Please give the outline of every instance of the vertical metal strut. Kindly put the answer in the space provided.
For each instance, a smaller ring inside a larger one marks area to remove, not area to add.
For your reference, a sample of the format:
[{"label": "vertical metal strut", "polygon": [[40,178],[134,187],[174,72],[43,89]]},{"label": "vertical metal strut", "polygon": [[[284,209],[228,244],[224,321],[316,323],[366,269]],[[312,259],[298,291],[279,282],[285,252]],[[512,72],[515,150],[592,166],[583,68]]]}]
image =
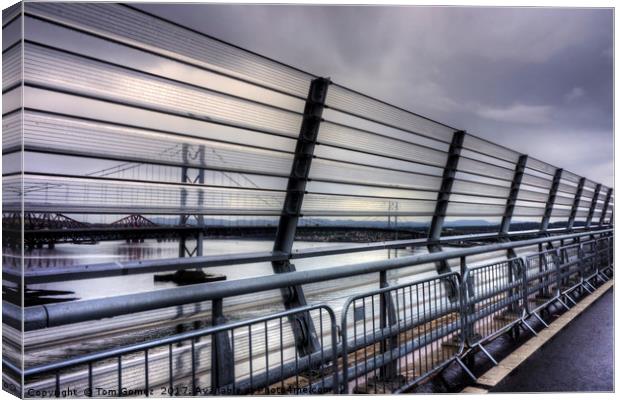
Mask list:
[{"label": "vertical metal strut", "polygon": [[[507,199],[505,211],[500,225],[499,238],[500,241],[509,241],[508,234],[518,195],[518,194],[526,166],[528,155],[521,155],[519,158],[515,168],[508,199]],[[515,258],[517,255],[514,249],[507,249],[507,255],[509,259]]]},{"label": "vertical metal strut", "polygon": [[[273,251],[289,254],[291,253],[298,222],[301,215],[301,209],[319,129],[328,89],[330,82],[328,78],[317,78],[311,82],[305,106],[302,123],[296,146],[294,159],[287,186],[287,191],[277,230]],[[305,314],[296,317],[292,324],[297,348],[302,355],[310,354],[319,348],[317,337],[311,319]],[[292,286],[282,290],[283,301],[286,309],[294,308],[306,305],[306,300],[301,286]],[[275,273],[295,272],[295,266],[288,261],[272,261],[272,266]]]},{"label": "vertical metal strut", "polygon": [[[442,183],[438,194],[435,211],[431,223],[428,236],[429,240],[428,248],[430,252],[437,252],[441,251],[441,247],[439,241],[448,206],[454,180],[458,167],[458,163],[466,132],[464,131],[456,131],[453,135],[445,167],[443,173]],[[450,272],[449,264],[445,261],[441,261],[436,264],[438,273]]]},{"label": "vertical metal strut", "polygon": [[543,233],[547,231],[552,212],[561,178],[562,173],[562,169],[558,168],[555,173],[553,179],[551,187],[549,191],[548,199],[546,203],[544,214],[541,222],[541,226],[540,231]]},{"label": "vertical metal strut", "polygon": [[581,177],[579,181],[575,195],[569,219],[567,226],[567,228],[570,232],[573,228],[574,224],[578,210],[579,204],[580,203],[585,183],[585,178]]},{"label": "vertical metal strut", "polygon": [[593,195],[591,204],[585,225],[586,229],[590,228],[597,201],[599,196],[600,190],[602,185],[601,184],[597,184]]},{"label": "vertical metal strut", "polygon": [[521,155],[518,160],[515,169],[508,198],[506,204],[505,212],[500,225],[500,236],[505,236],[509,232],[510,226],[518,195],[528,157],[527,155]]},{"label": "vertical metal strut", "polygon": [[607,211],[611,197],[612,191],[614,189],[610,188],[609,188],[607,193],[606,196],[603,207],[601,216],[599,220],[599,225],[603,225],[605,219],[605,215]]}]

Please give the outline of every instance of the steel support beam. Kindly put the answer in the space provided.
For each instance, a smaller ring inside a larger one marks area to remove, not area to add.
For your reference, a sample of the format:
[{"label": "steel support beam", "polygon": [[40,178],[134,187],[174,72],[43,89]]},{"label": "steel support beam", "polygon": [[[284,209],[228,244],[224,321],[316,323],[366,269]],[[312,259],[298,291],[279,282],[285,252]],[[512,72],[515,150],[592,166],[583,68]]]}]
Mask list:
[{"label": "steel support beam", "polygon": [[543,234],[547,231],[556,197],[558,188],[560,183],[562,172],[562,168],[557,168],[553,178],[545,208],[544,214],[541,223],[541,228],[540,230]]},{"label": "steel support beam", "polygon": [[[458,167],[458,163],[466,132],[464,131],[455,131],[452,139],[443,173],[442,182],[437,198],[436,206],[430,227],[428,236],[429,240],[428,249],[430,253],[443,251],[439,242],[448,206],[454,180]],[[436,265],[438,273],[443,273],[450,272],[450,268],[447,262],[443,261]]]},{"label": "steel support beam", "polygon": [[[521,155],[518,160],[515,169],[508,199],[507,199],[505,211],[501,223],[499,233],[499,240],[504,242],[509,241],[508,234],[518,195],[518,194],[527,162],[527,155]],[[513,258],[517,256],[513,249],[508,249],[507,252],[508,258]]]},{"label": "steel support beam", "polygon": [[603,225],[606,213],[608,208],[612,193],[613,188],[609,188],[607,193],[606,196],[603,207],[601,216],[599,220],[599,225]]},{"label": "steel support beam", "polygon": [[509,195],[506,204],[505,212],[500,225],[500,236],[504,236],[508,234],[510,227],[510,225],[517,199],[525,168],[527,161],[527,155],[521,155],[518,160],[515,169]]},{"label": "steel support beam", "polygon": [[[330,82],[328,78],[317,78],[311,82],[305,106],[302,123],[296,146],[294,159],[287,186],[287,190],[273,248],[273,252],[291,254],[292,248],[299,219],[301,215],[302,204],[310,170],[327,93]],[[304,314],[299,316],[292,323],[297,350],[303,355],[311,354],[319,348],[318,341],[311,318]],[[286,309],[296,308],[306,305],[306,300],[301,286],[297,285],[282,289],[283,301]],[[272,266],[275,273],[288,273],[296,270],[294,265],[288,259],[283,261],[273,261]]]},{"label": "steel support beam", "polygon": [[591,204],[585,225],[586,229],[590,229],[593,216],[596,206],[600,191],[602,185],[601,184],[597,184],[594,191]]},{"label": "steel support beam", "polygon": [[582,196],[583,190],[585,183],[585,178],[580,178],[575,195],[569,219],[567,226],[567,228],[570,232],[573,228],[574,224],[578,210],[579,204]]}]

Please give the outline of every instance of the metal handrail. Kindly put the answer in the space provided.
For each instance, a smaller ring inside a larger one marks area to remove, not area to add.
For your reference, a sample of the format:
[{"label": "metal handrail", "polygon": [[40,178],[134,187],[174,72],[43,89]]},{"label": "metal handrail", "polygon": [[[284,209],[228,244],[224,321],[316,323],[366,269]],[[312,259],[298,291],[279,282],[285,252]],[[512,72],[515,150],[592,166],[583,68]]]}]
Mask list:
[{"label": "metal handrail", "polygon": [[[322,304],[302,307],[272,314],[267,316],[209,327],[167,337],[77,357],[23,370],[23,376],[28,377],[49,373],[58,374],[61,370],[133,353],[171,344],[228,331],[258,323],[320,309],[326,310],[331,321],[332,331],[331,346],[320,348],[321,360],[316,357],[318,353],[309,355],[307,361],[300,364],[281,366],[286,372],[285,376],[275,371],[257,375],[254,383],[242,381],[235,384],[250,391],[276,382],[299,373],[300,369],[312,368],[315,364],[328,362],[337,367],[330,372],[331,376],[324,377],[319,389],[346,390],[349,379],[383,367],[427,344],[428,334],[381,353],[380,358],[374,357],[364,366],[357,365],[349,366],[346,360],[348,353],[394,336],[416,324],[427,324],[451,311],[462,314],[460,319],[440,328],[436,334],[431,336],[435,340],[460,330],[457,335],[460,339],[456,352],[414,380],[416,382],[438,371],[454,360],[463,365],[460,359],[465,353],[467,344],[468,350],[478,346],[483,349],[482,344],[532,315],[540,319],[536,312],[541,308],[528,309],[528,297],[543,286],[529,287],[527,283],[556,272],[557,294],[545,306],[559,300],[563,292],[559,286],[562,276],[561,269],[571,265],[578,265],[578,269],[569,271],[571,275],[579,272],[579,285],[583,285],[585,268],[582,260],[594,257],[599,253],[587,256],[580,250],[577,260],[554,263],[544,271],[529,275],[525,257],[518,257],[501,262],[524,262],[513,274],[514,281],[509,281],[500,288],[494,288],[493,294],[507,292],[508,296],[481,309],[470,307],[489,297],[489,293],[471,297],[467,285],[467,277],[475,271],[484,269],[498,263],[466,268],[463,276],[456,272],[449,273],[351,296],[346,300],[340,328],[336,324],[335,314],[331,308]],[[456,296],[451,304],[441,312],[432,313],[419,320],[392,322],[372,333],[372,339],[365,337],[362,343],[353,342],[349,343],[347,335],[347,310],[355,300],[377,295],[382,296],[397,290],[433,281],[452,282],[455,277]],[[482,338],[470,341],[472,323],[491,316],[502,310],[516,301],[524,301],[513,320]],[[568,248],[581,248],[580,244],[570,244],[556,249],[539,252],[528,257],[559,253]],[[476,254],[473,248],[454,251],[444,251],[443,258],[453,258],[455,254]],[[612,266],[610,258],[603,264],[594,267],[598,274]],[[3,365],[12,371],[22,373],[21,369],[3,359]],[[514,243],[517,247],[529,245],[530,240]],[[609,242],[610,237],[603,237],[593,243]],[[336,331],[340,331],[341,344],[337,344]],[[412,386],[413,382],[406,382],[399,390]],[[596,252],[608,251],[607,247],[597,247]],[[338,366],[337,357],[342,357],[342,365]],[[512,293],[521,286],[522,290]],[[442,253],[434,253],[435,258]],[[305,277],[312,280],[316,277]],[[498,247],[494,245],[485,247]]]},{"label": "metal handrail", "polygon": [[[93,377],[93,364],[100,361],[118,359],[129,354],[140,353],[163,346],[170,346],[189,340],[193,342],[197,339],[209,336],[214,337],[218,334],[226,334],[240,328],[244,328],[280,319],[289,318],[312,311],[325,312],[327,316],[326,323],[330,325],[329,340],[329,350],[337,348],[337,339],[336,318],[334,312],[329,306],[322,304],[316,304],[274,313],[264,316],[205,328],[152,340],[145,342],[75,357],[69,359],[33,367],[23,370],[3,359],[3,364],[13,372],[28,378],[49,374],[56,374],[56,385],[58,389],[60,373],[74,367],[89,365],[88,378],[91,386]],[[329,364],[336,365],[338,352],[331,351],[321,348],[318,352],[281,364],[277,371],[252,374],[249,378],[245,378],[216,387],[209,388],[217,392],[239,394],[263,388],[315,367]],[[327,376],[321,379],[329,383],[323,389],[333,386],[338,387],[338,371],[333,369],[328,381]]]},{"label": "metal handrail", "polygon": [[[307,271],[300,271],[260,277],[200,284],[176,288],[97,299],[34,306],[24,308],[23,320],[25,331],[122,315],[197,302],[213,300],[299,285],[314,283],[372,273],[469,256],[473,255],[534,245],[551,241],[573,239],[594,234],[592,232],[586,232],[512,242],[506,242],[427,254],[338,266]],[[612,228],[595,232],[599,234],[612,233]]]},{"label": "metal handrail", "polygon": [[[428,238],[341,245],[328,245],[305,249],[297,249],[289,254],[282,252],[256,252],[182,258],[162,259],[118,262],[78,265],[65,268],[57,268],[47,271],[21,271],[3,270],[3,279],[19,282],[23,279],[25,283],[30,284],[60,282],[75,280],[171,271],[195,268],[205,268],[270,261],[281,261],[314,257],[408,247],[427,247],[430,242]],[[497,239],[500,233],[482,233],[465,235],[443,236],[438,240],[437,244],[447,244],[455,242],[466,242]],[[501,237],[517,237],[535,235],[540,235],[540,231],[536,230],[510,232]],[[581,226],[572,230],[564,229],[549,229],[548,232],[557,234],[567,232],[583,230]],[[588,231],[592,234],[600,233],[604,229],[594,229]],[[556,240],[554,236],[547,240]]]}]

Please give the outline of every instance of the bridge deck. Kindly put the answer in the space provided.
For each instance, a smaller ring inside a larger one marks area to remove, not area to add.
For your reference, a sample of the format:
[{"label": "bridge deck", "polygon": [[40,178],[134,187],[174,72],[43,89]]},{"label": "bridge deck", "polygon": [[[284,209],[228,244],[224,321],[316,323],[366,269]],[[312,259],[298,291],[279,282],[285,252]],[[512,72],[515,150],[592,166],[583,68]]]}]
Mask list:
[{"label": "bridge deck", "polygon": [[[613,354],[613,287],[537,351],[490,391],[495,392],[523,392],[614,391],[613,378],[614,373]],[[567,353],[566,349],[574,349]]]}]

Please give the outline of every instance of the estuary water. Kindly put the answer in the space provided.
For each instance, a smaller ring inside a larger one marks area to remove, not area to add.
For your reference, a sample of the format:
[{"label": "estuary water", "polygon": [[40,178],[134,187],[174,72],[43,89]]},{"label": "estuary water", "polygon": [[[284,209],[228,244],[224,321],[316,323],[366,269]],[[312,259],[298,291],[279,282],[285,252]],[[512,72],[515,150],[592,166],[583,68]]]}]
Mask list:
[{"label": "estuary water", "polygon": [[[123,241],[115,241],[103,242],[93,245],[59,244],[52,249],[44,248],[27,251],[25,255],[25,269],[29,271],[46,270],[57,268],[69,268],[74,265],[122,262],[123,261],[173,258],[178,257],[178,242],[158,242],[154,240],[147,240],[142,243],[127,243]],[[79,280],[32,285],[28,288],[35,290],[69,291],[73,293],[58,298],[69,296],[75,299],[90,299],[162,289],[178,286],[173,282],[157,282],[152,273],[136,275]],[[426,249],[418,249],[380,250],[294,260],[297,270],[307,270],[384,259],[416,253],[425,253]],[[270,251],[274,242],[268,240],[221,239],[204,239],[204,256],[252,252]],[[224,275],[229,280],[255,277],[273,274],[271,263],[263,262],[239,265],[205,268],[204,272]],[[334,243],[318,242],[297,242],[295,248],[313,248],[334,245]],[[16,258],[5,254],[5,263],[17,262]],[[338,242],[343,245],[348,243]]]}]

